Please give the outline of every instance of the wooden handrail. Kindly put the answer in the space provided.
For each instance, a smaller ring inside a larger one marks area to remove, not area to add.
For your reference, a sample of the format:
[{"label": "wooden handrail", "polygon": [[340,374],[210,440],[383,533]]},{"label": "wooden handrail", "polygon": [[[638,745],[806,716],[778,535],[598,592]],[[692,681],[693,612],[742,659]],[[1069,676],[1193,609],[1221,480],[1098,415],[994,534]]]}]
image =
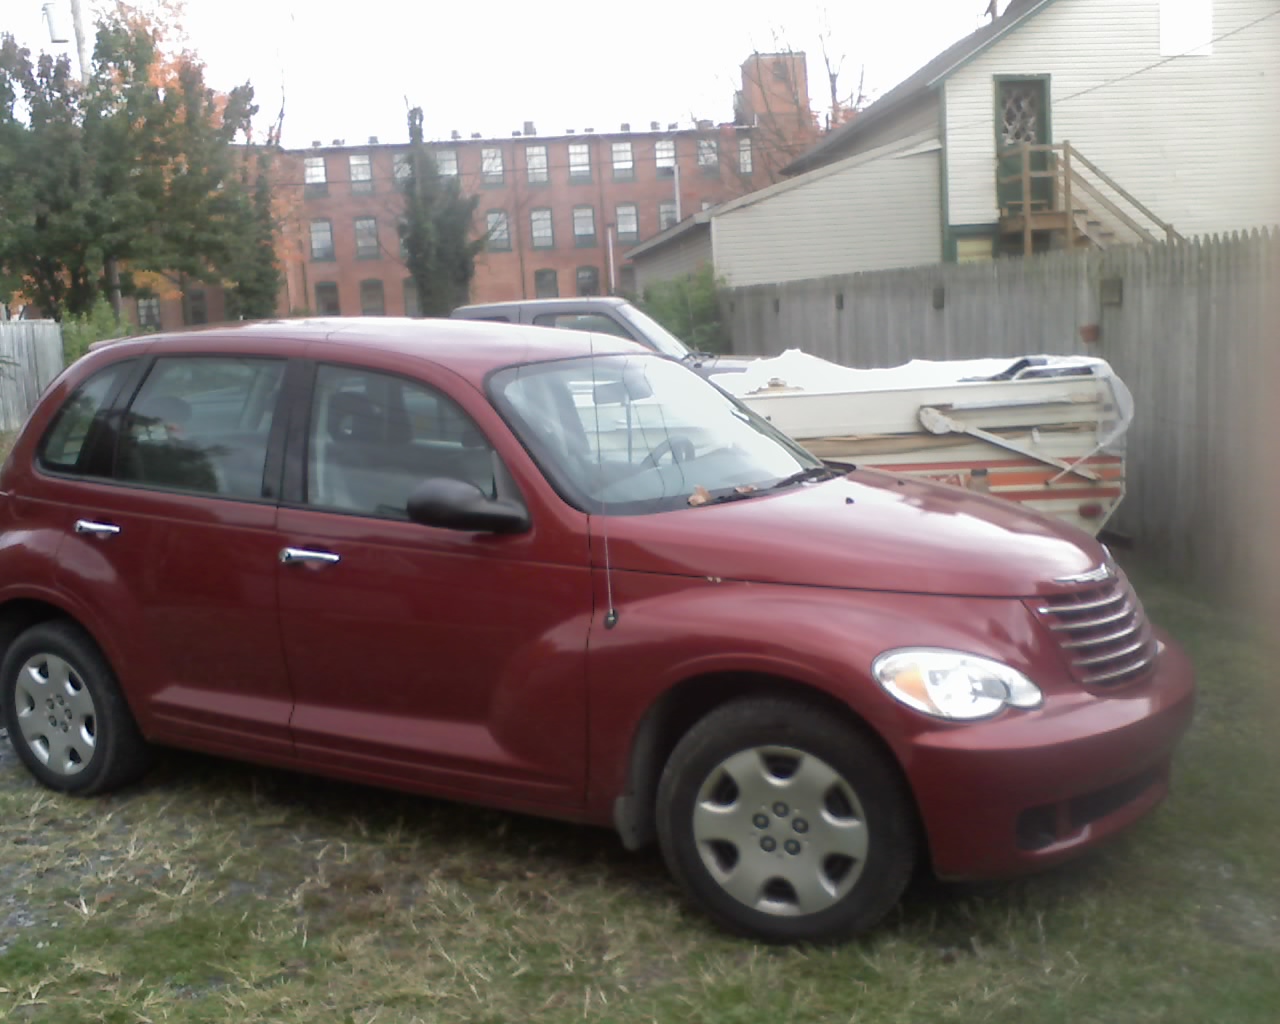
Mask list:
[{"label": "wooden handrail", "polygon": [[1076,173],[1075,178],[1076,184],[1088,193],[1114,216],[1146,241],[1154,243],[1156,239],[1148,229],[1126,212],[1090,182]]},{"label": "wooden handrail", "polygon": [[1063,148],[1071,152],[1076,161],[1081,164],[1154,223],[1166,232],[1172,240],[1182,238],[1173,230],[1172,225],[1163,221],[1135,197],[1117,183],[1108,175],[1072,147],[1068,142],[1063,142]]},{"label": "wooden handrail", "polygon": [[[1171,244],[1183,240],[1172,225],[1162,220],[1139,200],[1067,142],[1057,144],[1039,144],[1025,143],[1014,146],[997,148],[998,158],[1019,158],[1019,174],[997,176],[997,185],[1022,184],[1022,200],[1005,204],[1010,208],[1021,207],[1024,217],[1023,233],[1025,251],[1030,252],[1030,234],[1031,184],[1033,180],[1052,179],[1055,196],[1061,196],[1062,210],[1067,215],[1069,235],[1074,242],[1075,225],[1072,193],[1075,188],[1088,195],[1141,238],[1151,242],[1157,241],[1153,233],[1081,173],[1078,167],[1083,167],[1141,215],[1159,228]],[[1032,153],[1047,153],[1049,168],[1045,170],[1032,170]],[[1057,203],[1051,199],[1050,204],[1057,211]]]}]

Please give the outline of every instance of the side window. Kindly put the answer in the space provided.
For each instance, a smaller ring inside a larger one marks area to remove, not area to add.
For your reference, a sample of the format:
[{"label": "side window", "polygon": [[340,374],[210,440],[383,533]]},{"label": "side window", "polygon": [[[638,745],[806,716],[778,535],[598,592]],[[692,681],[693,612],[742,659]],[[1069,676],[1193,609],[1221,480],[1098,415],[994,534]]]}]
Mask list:
[{"label": "side window", "polygon": [[406,520],[408,496],[419,482],[431,477],[448,477],[473,483],[489,496],[495,495],[495,458],[493,450],[472,419],[445,395],[426,385],[388,374],[342,366],[320,366],[312,404],[308,445],[306,503],[331,510]]},{"label": "side window", "polygon": [[125,416],[117,448],[114,472],[115,478],[150,486],[242,499],[261,498],[268,442],[285,366],[284,360],[254,358],[186,356],[158,358]]},{"label": "side window", "polygon": [[631,340],[635,340],[627,329],[609,317],[601,314],[583,314],[562,313],[558,314],[540,314],[532,321],[536,325],[613,335]]},{"label": "side window", "polygon": [[43,468],[64,472],[86,472],[81,458],[87,455],[86,442],[97,418],[99,428],[105,422],[104,410],[113,393],[134,364],[132,360],[112,364],[91,377],[78,388],[60,409],[41,442],[38,459]]}]

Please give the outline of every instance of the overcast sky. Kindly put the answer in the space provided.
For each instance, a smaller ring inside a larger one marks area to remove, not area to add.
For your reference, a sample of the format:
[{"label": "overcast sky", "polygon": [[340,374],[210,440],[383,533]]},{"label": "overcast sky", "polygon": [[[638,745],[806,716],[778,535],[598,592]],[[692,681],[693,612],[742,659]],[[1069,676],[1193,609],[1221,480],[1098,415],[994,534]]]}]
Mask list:
[{"label": "overcast sky", "polygon": [[[645,127],[651,121],[730,120],[740,62],[752,52],[789,48],[808,53],[811,97],[817,110],[829,102],[819,38],[825,27],[832,60],[842,60],[841,91],[851,94],[865,65],[865,89],[874,96],[887,90],[950,43],[983,24],[987,0],[582,0],[460,2],[374,0],[187,0],[186,29],[192,45],[208,66],[208,82],[223,90],[247,79],[255,86],[265,122],[273,119],[285,94],[285,145],[295,147],[341,139],[354,144],[376,135],[384,143],[406,140],[406,102],[424,107],[428,137],[446,138],[452,130],[505,137],[531,119],[544,135],[574,129],[616,130],[622,121]],[[42,14],[44,0],[0,0],[0,27],[34,50],[73,50],[73,46],[51,44]],[[55,23],[72,39],[69,0],[55,0]],[[82,0],[87,20],[99,0]]]}]

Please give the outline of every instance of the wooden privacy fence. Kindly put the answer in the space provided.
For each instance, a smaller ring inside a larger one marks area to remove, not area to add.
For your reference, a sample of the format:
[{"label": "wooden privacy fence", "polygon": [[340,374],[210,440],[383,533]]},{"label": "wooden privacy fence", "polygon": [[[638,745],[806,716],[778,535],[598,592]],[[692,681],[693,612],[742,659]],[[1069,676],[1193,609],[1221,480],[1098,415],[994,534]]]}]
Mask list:
[{"label": "wooden privacy fence", "polygon": [[1258,571],[1258,559],[1280,550],[1279,520],[1265,489],[1275,478],[1280,434],[1266,410],[1280,405],[1277,348],[1280,320],[1280,232],[1262,232],[1148,247],[1054,252],[1028,259],[883,271],[724,291],[723,299],[736,353],[766,355],[795,347],[851,366],[893,366],[913,358],[945,359],[1042,353],[1097,355],[1108,360],[1134,393],[1136,416],[1128,437],[1128,494],[1109,526],[1162,556],[1169,566],[1208,581],[1234,583]]},{"label": "wooden privacy fence", "polygon": [[43,391],[63,368],[62,334],[59,325],[53,321],[0,321],[0,431],[7,432],[20,427]]}]

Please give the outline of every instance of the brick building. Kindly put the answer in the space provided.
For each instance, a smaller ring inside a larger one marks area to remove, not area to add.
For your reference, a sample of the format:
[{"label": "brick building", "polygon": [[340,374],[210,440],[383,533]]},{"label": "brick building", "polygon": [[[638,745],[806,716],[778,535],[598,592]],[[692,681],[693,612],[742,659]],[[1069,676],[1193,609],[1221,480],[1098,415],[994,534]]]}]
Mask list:
[{"label": "brick building", "polygon": [[[804,53],[755,54],[742,64],[742,89],[735,95],[733,123],[621,125],[618,131],[568,130],[559,134],[538,134],[531,122],[504,138],[459,137],[430,144],[440,172],[460,177],[464,192],[479,195],[476,232],[490,232],[486,250],[477,258],[473,302],[633,291],[635,274],[627,259],[627,249],[690,215],[778,180],[780,169],[815,142],[815,119],[810,109]],[[399,230],[409,146],[369,140],[367,145],[333,144],[286,152],[278,163],[281,187],[292,199],[281,252],[286,282],[280,312],[307,310],[318,314],[415,315],[417,297],[402,259]]]}]

